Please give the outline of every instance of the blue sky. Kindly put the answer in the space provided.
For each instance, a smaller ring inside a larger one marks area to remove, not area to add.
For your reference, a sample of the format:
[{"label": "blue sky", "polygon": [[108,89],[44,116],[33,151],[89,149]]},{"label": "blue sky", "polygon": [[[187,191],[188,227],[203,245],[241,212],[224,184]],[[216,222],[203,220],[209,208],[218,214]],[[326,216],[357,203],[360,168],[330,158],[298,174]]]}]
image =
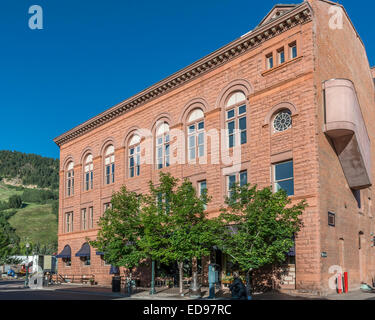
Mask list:
[{"label": "blue sky", "polygon": [[[254,28],[275,4],[274,0],[253,1],[247,0],[217,0],[163,1],[69,0],[3,0],[1,5],[0,34],[0,102],[1,108],[0,149],[14,150],[58,158],[59,150],[52,139],[70,129],[224,45]],[[346,8],[365,44],[371,65],[375,65],[375,45],[372,33],[375,1],[341,1]],[[39,4],[44,10],[44,30],[32,30],[28,28],[29,6]],[[280,3],[293,3],[298,1],[284,1]]]}]

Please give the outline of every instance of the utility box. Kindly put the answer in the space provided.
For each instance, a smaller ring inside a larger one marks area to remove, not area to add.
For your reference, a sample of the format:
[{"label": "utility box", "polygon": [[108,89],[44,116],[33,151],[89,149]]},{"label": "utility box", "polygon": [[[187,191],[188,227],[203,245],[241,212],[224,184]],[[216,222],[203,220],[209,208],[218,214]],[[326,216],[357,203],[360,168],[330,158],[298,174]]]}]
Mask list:
[{"label": "utility box", "polygon": [[46,272],[55,273],[56,271],[56,257],[55,257],[51,255],[47,255],[43,256],[42,268],[44,272]]}]

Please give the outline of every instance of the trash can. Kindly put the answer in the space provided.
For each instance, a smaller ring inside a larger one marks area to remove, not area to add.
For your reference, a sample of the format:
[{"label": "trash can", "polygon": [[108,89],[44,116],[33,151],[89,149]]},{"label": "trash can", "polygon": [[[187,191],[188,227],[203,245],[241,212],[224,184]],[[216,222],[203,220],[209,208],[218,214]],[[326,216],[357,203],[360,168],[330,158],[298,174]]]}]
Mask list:
[{"label": "trash can", "polygon": [[119,276],[114,276],[112,279],[112,292],[121,292],[121,277]]}]

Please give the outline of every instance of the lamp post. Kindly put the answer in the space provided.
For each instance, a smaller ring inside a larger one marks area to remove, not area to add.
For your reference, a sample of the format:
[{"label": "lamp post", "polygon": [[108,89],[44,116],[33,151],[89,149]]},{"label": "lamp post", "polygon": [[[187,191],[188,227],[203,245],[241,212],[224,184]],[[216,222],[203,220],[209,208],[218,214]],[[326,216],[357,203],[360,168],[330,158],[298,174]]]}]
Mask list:
[{"label": "lamp post", "polygon": [[28,268],[29,270],[28,264],[29,266],[28,256],[29,258],[29,250],[30,244],[28,243],[26,243],[26,252],[27,256],[26,269],[26,275],[25,284],[25,288],[28,288],[29,286],[29,278],[28,280],[29,275]]},{"label": "lamp post", "polygon": [[152,260],[152,273],[151,286],[150,295],[152,295],[156,294],[155,285],[155,262],[156,261]]}]

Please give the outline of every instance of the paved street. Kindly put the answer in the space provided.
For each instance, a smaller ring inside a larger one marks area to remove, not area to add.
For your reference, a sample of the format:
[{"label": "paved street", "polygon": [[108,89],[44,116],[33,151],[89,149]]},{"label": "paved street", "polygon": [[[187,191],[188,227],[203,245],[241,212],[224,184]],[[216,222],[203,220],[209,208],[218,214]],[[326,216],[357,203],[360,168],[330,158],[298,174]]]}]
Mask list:
[{"label": "paved street", "polygon": [[120,297],[106,294],[108,293],[81,292],[79,291],[75,292],[60,290],[40,290],[24,289],[24,281],[0,281],[0,300],[112,300]]},{"label": "paved street", "polygon": [[[121,293],[112,293],[111,288],[105,288],[96,286],[92,287],[66,285],[62,285],[50,287],[40,290],[24,289],[24,282],[15,280],[3,281],[0,280],[0,300],[192,300],[187,296],[183,297],[179,297],[175,290],[172,293],[167,290],[161,290],[154,296],[150,296],[146,289],[135,294],[130,298]],[[253,296],[253,300],[375,300],[375,293],[366,293],[359,291],[354,291],[347,294],[337,295],[330,295],[326,297],[306,296],[294,296],[285,294],[273,293],[257,294]],[[217,300],[230,300],[229,295],[217,298]],[[203,300],[208,299],[206,294]]]}]

